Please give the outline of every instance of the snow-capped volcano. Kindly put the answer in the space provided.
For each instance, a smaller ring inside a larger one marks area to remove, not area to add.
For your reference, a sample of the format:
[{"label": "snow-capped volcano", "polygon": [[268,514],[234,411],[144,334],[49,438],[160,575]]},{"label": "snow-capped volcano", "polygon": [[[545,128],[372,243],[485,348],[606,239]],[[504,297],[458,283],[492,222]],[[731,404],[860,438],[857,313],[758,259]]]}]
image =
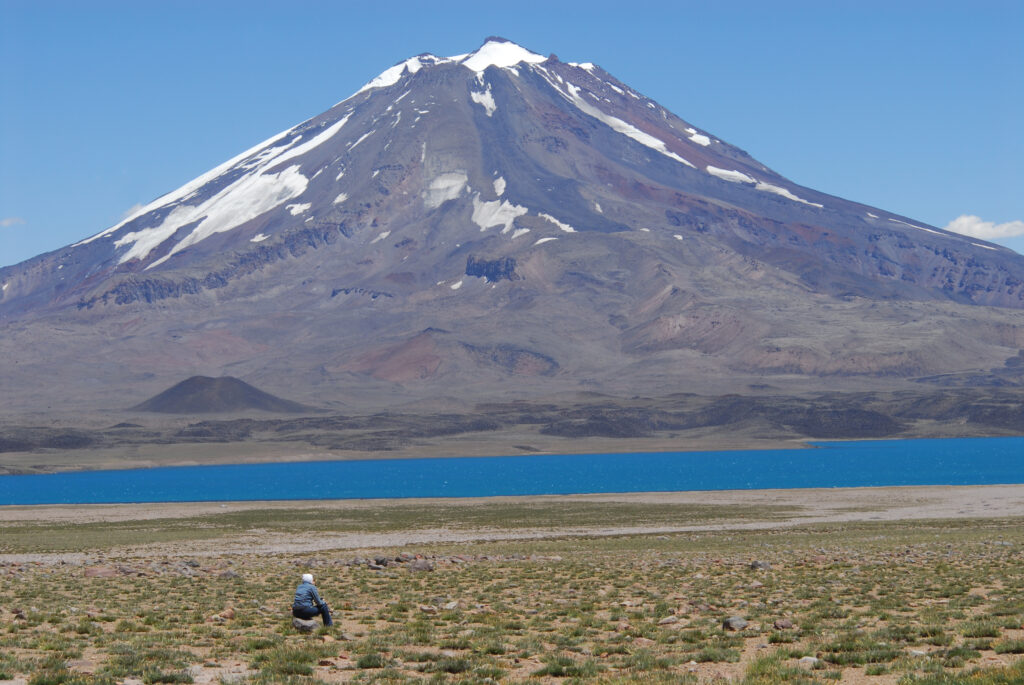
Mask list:
[{"label": "snow-capped volcano", "polygon": [[0,270],[0,314],[7,354],[22,360],[0,372],[4,387],[20,387],[41,364],[76,369],[103,394],[145,380],[144,396],[194,373],[225,372],[255,380],[273,376],[275,387],[295,398],[345,395],[358,386],[377,398],[392,394],[420,397],[445,389],[485,398],[500,381],[522,395],[587,388],[611,392],[668,392],[696,386],[735,391],[769,375],[810,386],[838,374],[868,384],[996,366],[1024,345],[1018,314],[1024,303],[1024,260],[1009,250],[799,186],[709,132],[683,120],[591,63],[566,63],[494,37],[473,52],[446,58],[424,53],[390,67],[329,110],[282,132],[146,205],[120,223],[70,246]]},{"label": "snow-capped volcano", "polygon": [[[328,171],[327,188],[350,186],[344,179],[347,155],[377,131],[375,116],[370,131],[354,122],[344,130],[355,113],[378,90],[400,87],[422,70],[447,66],[458,74],[463,66],[475,74],[468,87],[468,98],[492,118],[498,107],[485,72],[491,68],[500,70],[494,77],[522,81],[538,79],[589,123],[601,123],[612,131],[689,168],[699,167],[682,155],[694,157],[707,175],[818,208],[824,205],[804,199],[764,168],[737,170],[726,145],[690,126],[678,127],[672,122],[663,130],[669,116],[654,103],[612,79],[602,79],[602,74],[593,64],[559,64],[504,39],[490,39],[474,53],[446,58],[425,54],[410,58],[384,71],[349,98],[322,115],[279,134],[139,210],[120,223],[73,246],[78,247],[100,239],[112,241],[119,265],[132,262],[146,270],[157,268],[178,253],[210,237],[249,224],[269,214],[287,212],[290,216],[313,215],[317,200],[343,204],[350,195],[343,190],[330,199],[310,185],[314,177]],[[465,174],[455,170],[430,179],[424,196],[435,206],[468,188]],[[528,211],[505,202],[491,207],[476,194],[474,216],[511,230],[513,218]],[[414,129],[430,111],[416,108],[416,99],[402,105],[410,90],[389,103],[383,114],[395,117],[386,125],[397,129],[404,114],[408,118],[404,128]],[[629,110],[639,103],[651,110],[639,122]],[[724,168],[704,163],[710,160],[722,163],[720,154],[728,160]],[[269,236],[261,232],[249,239],[260,242]],[[561,229],[569,224],[554,221]]]}]

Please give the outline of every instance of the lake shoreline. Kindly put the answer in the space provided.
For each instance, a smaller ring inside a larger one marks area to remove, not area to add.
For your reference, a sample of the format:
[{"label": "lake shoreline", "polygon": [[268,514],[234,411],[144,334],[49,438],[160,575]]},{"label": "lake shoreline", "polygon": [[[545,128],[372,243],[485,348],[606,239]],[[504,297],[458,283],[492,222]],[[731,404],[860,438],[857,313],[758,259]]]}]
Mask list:
[{"label": "lake shoreline", "polygon": [[457,439],[447,444],[429,444],[391,450],[368,451],[320,450],[306,446],[297,450],[293,444],[241,443],[181,443],[136,447],[130,450],[111,449],[105,450],[89,449],[54,451],[10,452],[0,455],[0,476],[80,472],[84,471],[137,470],[167,467],[207,466],[340,461],[377,461],[413,459],[455,459],[598,453],[615,454],[667,452],[730,452],[750,450],[793,449],[816,449],[809,438],[779,439],[754,439],[741,436],[729,439],[707,437],[694,440],[644,439],[618,439],[612,442],[606,439],[585,438],[568,441],[561,439],[539,447]]},{"label": "lake shoreline", "polygon": [[0,476],[0,502],[7,504],[214,502],[238,501],[445,498],[581,494],[836,488],[898,486],[992,485],[1024,482],[1021,455],[1024,451],[1024,438],[923,439],[908,441],[850,441],[813,445],[817,448],[688,452],[609,452],[517,455],[512,457],[373,459],[232,464]]},{"label": "lake shoreline", "polygon": [[[412,528],[378,533],[354,531],[291,536],[286,542],[268,531],[251,530],[242,535],[207,542],[193,540],[186,544],[170,542],[143,545],[116,551],[119,556],[133,557],[170,556],[219,557],[234,555],[317,553],[440,544],[633,535],[658,535],[790,529],[810,525],[835,525],[902,521],[1024,518],[1024,484],[969,486],[920,486],[623,493],[464,498],[424,498],[393,500],[321,500],[59,505],[0,505],[0,525],[48,524],[69,525],[139,521],[171,522],[180,519],[237,515],[249,511],[286,512],[316,510],[332,516],[367,509],[446,507],[455,512],[523,505],[600,505],[611,504],[695,506],[748,510],[762,508],[765,515],[745,515],[742,520],[617,525],[614,521],[551,528],[453,527]],[[96,555],[85,553],[0,554],[0,563],[86,563]],[[779,507],[792,512],[779,517]]]}]

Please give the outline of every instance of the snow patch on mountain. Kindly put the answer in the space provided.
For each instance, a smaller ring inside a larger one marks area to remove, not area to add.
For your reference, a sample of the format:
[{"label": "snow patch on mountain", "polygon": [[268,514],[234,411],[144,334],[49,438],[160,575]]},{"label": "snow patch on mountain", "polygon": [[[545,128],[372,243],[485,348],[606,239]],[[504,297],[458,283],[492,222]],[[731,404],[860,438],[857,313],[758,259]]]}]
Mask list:
[{"label": "snow patch on mountain", "polygon": [[424,67],[451,61],[447,58],[442,58],[429,54],[425,54],[410,58],[389,68],[367,83],[355,93],[355,95],[371,89],[388,87],[397,83],[403,76],[414,74]]},{"label": "snow patch on mountain", "polygon": [[372,240],[370,242],[371,245],[375,244],[385,239],[390,235],[391,231],[383,231]]},{"label": "snow patch on mountain", "polygon": [[692,163],[668,149],[665,143],[661,140],[612,115],[608,114],[587,102],[579,94],[580,88],[570,83],[565,83],[568,93],[565,92],[551,81],[546,69],[540,67],[540,71],[553,88],[585,114],[605,124],[614,130],[672,159],[693,168],[697,168]]},{"label": "snow patch on mountain", "polygon": [[[476,72],[481,72],[491,66],[503,68],[511,67],[522,62],[533,63],[545,62],[546,58],[509,41],[491,39],[473,53],[461,60],[463,65]],[[448,59],[455,60],[454,56]]]},{"label": "snow patch on mountain", "polygon": [[270,237],[262,233],[260,233],[255,236],[248,242],[257,243],[264,241]]},{"label": "snow patch on mountain", "polygon": [[[286,146],[260,148],[258,154],[249,153],[235,158],[235,164],[218,166],[222,171],[216,174],[212,171],[182,188],[192,188],[163,219],[159,225],[125,234],[113,243],[116,248],[131,246],[119,257],[119,264],[134,259],[145,259],[150,253],[184,226],[198,222],[189,235],[175,245],[161,258],[149,265],[147,269],[157,266],[178,252],[214,234],[231,230],[269,211],[302,194],[308,185],[308,179],[300,173],[298,165],[291,165],[276,173],[271,173],[270,169],[277,168],[321,145],[337,134],[349,119],[351,112],[304,143],[296,145],[303,137],[299,135]],[[211,197],[195,205],[183,204],[207,183],[235,166],[245,169],[247,173]],[[294,216],[309,208],[311,204],[297,205],[289,206],[289,210]]]},{"label": "snow patch on mountain", "polygon": [[349,120],[351,112],[326,129],[308,141],[298,146],[291,147],[279,155],[268,159],[267,169],[271,167],[270,162],[272,162],[274,167],[280,166],[285,162],[305,154],[333,138]]},{"label": "snow patch on mountain", "polygon": [[502,234],[506,233],[511,230],[515,219],[527,213],[528,209],[503,200],[491,201],[481,201],[478,193],[473,198],[473,204],[472,221],[484,231],[491,227],[502,226]]},{"label": "snow patch on mountain", "polygon": [[132,221],[154,210],[188,197],[208,183],[252,156],[277,142],[292,132],[294,128],[282,132],[262,142],[192,180],[175,190],[162,196],[132,212],[129,216],[117,224],[99,233],[72,245],[76,247],[90,243],[100,238],[108,236]]},{"label": "snow patch on mountain", "polygon": [[543,244],[552,241],[558,240],[558,237],[545,237],[537,240],[533,245],[535,246]]},{"label": "snow patch on mountain", "polygon": [[824,206],[820,204],[810,202],[799,197],[787,189],[779,186],[760,181],[740,171],[723,169],[709,165],[706,168],[707,173],[723,180],[736,183],[754,184],[755,189],[760,191],[772,193],[793,201],[819,208]]},{"label": "snow patch on mountain", "polygon": [[689,133],[691,141],[704,146],[708,146],[711,144],[711,140],[708,136],[701,134],[694,128],[690,127],[685,130]]},{"label": "snow patch on mountain", "polygon": [[307,211],[311,208],[312,204],[310,203],[303,203],[299,204],[290,204],[285,207],[294,217]]},{"label": "snow patch on mountain", "polygon": [[799,202],[813,207],[822,208],[823,204],[809,202],[797,196],[787,189],[779,186],[767,183],[759,180],[755,186],[756,190],[773,193],[795,202]]},{"label": "snow patch on mountain", "polygon": [[896,219],[890,218],[889,221],[895,223],[901,224],[907,226],[938,235],[944,235],[938,231],[916,225]]},{"label": "snow patch on mountain", "polygon": [[576,230],[570,225],[566,223],[560,221],[549,214],[541,212],[538,216],[545,219],[559,227],[563,232],[572,233]]},{"label": "snow patch on mountain", "polygon": [[199,221],[190,234],[175,245],[166,255],[150,264],[147,269],[158,266],[175,254],[217,233],[228,231],[261,215],[302,194],[306,189],[309,180],[299,172],[299,165],[293,165],[277,173],[255,173],[243,177],[206,201],[196,206],[179,205],[168,215],[160,226],[127,234],[115,242],[115,247],[132,246],[119,259],[120,263],[135,259],[143,259],[181,227]]},{"label": "snow patch on mountain", "polygon": [[432,179],[422,194],[425,207],[429,209],[437,208],[446,201],[457,198],[469,182],[466,174],[462,172],[447,172],[439,175]]},{"label": "snow patch on mountain", "polygon": [[495,192],[498,197],[503,196],[506,186],[506,180],[502,177],[498,177],[493,183]]},{"label": "snow patch on mountain", "polygon": [[726,181],[737,183],[755,183],[755,179],[741,172],[734,170],[728,170],[708,165],[706,168],[707,173]]},{"label": "snow patch on mountain", "polygon": [[348,195],[344,192],[340,192],[332,203],[336,204],[340,204],[344,202],[348,199]]},{"label": "snow patch on mountain", "polygon": [[497,108],[489,85],[484,92],[470,91],[470,96],[472,101],[483,106],[488,117],[491,117],[496,109]]},{"label": "snow patch on mountain", "polygon": [[354,149],[360,144],[367,138],[375,132],[373,129],[362,135],[359,139],[352,143],[348,147],[348,151],[350,152]]}]

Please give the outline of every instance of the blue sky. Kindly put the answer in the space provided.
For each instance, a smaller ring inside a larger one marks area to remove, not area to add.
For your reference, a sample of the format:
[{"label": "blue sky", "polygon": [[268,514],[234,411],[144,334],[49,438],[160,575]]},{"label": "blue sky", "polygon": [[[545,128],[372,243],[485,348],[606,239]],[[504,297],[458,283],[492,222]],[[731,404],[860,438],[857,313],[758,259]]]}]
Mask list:
[{"label": "blue sky", "polygon": [[795,182],[942,227],[964,214],[980,219],[961,221],[986,235],[1017,230],[1023,235],[995,240],[1024,253],[1024,2],[989,0],[954,2],[846,1],[706,2],[630,0],[577,2],[411,2],[215,1],[75,2],[0,0],[0,266],[75,242],[115,223],[131,208],[171,190],[252,145],[325,110],[394,63],[421,52],[449,55],[473,51],[488,35],[501,35],[541,54],[555,53],[564,61],[592,61],[689,122],[742,149]]}]

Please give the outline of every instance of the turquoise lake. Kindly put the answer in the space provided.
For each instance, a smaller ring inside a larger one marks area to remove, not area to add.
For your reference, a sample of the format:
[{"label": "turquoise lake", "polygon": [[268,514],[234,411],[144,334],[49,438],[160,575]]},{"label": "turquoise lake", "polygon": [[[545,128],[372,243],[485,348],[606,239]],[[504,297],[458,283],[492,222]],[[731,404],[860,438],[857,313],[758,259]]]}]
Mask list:
[{"label": "turquoise lake", "polygon": [[970,485],[1024,483],[1024,437],[813,443],[814,449],[749,450],[710,452],[670,452],[341,461],[156,468],[150,469],[0,476],[0,505],[202,501],[444,497],[667,491],[929,485]]}]

